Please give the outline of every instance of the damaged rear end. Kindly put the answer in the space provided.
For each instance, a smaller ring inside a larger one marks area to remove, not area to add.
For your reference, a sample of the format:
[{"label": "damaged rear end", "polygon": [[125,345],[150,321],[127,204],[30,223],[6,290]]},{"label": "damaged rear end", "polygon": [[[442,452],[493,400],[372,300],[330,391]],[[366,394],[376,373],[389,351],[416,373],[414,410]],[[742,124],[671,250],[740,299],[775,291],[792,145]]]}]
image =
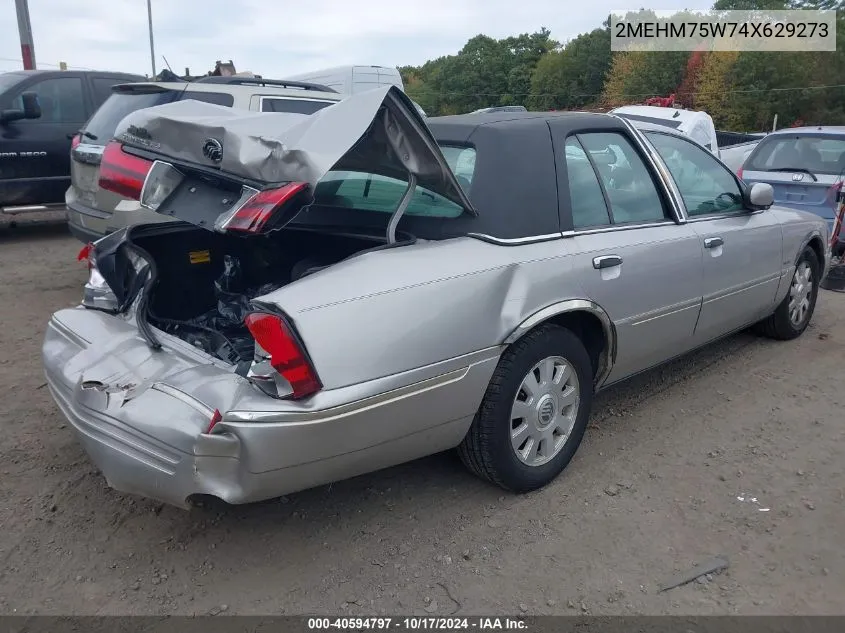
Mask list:
[{"label": "damaged rear end", "polygon": [[[306,117],[284,114],[242,114],[207,104],[186,101],[136,112],[121,122],[115,139],[103,150],[99,187],[139,201],[144,207],[178,221],[128,227],[83,248],[78,257],[90,270],[81,306],[54,313],[44,338],[43,357],[49,389],[112,487],[184,506],[193,495],[212,495],[233,503],[253,501],[325,483],[361,468],[360,458],[343,457],[351,446],[332,445],[310,421],[335,421],[359,413],[339,414],[355,397],[354,388],[326,389],[294,319],[276,299],[278,290],[367,252],[413,244],[415,238],[397,231],[398,221],[422,184],[428,196],[436,196],[467,214],[475,213],[422,120],[402,92],[393,88],[370,91]],[[346,170],[401,178],[408,184],[382,228],[357,223],[352,209],[341,223],[318,222],[320,202],[338,193],[323,178]],[[321,459],[335,465],[320,469]]]}]

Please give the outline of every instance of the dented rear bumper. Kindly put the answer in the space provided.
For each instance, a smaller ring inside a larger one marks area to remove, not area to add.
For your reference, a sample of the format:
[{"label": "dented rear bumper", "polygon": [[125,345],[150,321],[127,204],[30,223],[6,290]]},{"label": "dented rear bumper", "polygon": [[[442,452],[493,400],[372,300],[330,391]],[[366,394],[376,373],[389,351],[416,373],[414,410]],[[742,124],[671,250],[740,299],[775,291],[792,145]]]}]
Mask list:
[{"label": "dented rear bumper", "polygon": [[[270,399],[244,379],[224,367],[191,356],[192,350],[150,350],[127,320],[91,310],[73,309],[56,312],[48,326],[42,352],[48,388],[90,457],[113,488],[186,508],[193,495],[211,495],[233,504],[263,500],[383,468],[456,446],[467,431],[501,352],[495,348],[397,376],[318,394],[307,403]],[[216,408],[224,416],[209,435],[207,427]]]}]

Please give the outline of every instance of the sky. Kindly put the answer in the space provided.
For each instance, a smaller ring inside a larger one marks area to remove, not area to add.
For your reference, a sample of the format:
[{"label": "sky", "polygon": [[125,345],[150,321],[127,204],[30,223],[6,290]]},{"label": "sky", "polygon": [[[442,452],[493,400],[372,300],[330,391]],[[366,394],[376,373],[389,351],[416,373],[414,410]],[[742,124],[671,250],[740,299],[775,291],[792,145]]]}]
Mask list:
[{"label": "sky", "polygon": [[[456,53],[468,39],[480,33],[497,38],[547,28],[561,42],[598,27],[612,10],[639,9],[643,0],[370,0],[359,4],[341,0],[152,0],[153,22],[157,72],[164,66],[163,55],[178,75],[187,67],[196,75],[213,69],[215,60],[233,60],[237,69],[277,78],[345,64],[370,64],[388,66],[417,65],[439,56]],[[28,0],[38,68],[57,68],[61,61],[73,68],[149,73],[151,68],[146,0]],[[0,72],[22,69],[14,0],[0,0]],[[660,9],[708,8],[713,0],[661,0]]]}]

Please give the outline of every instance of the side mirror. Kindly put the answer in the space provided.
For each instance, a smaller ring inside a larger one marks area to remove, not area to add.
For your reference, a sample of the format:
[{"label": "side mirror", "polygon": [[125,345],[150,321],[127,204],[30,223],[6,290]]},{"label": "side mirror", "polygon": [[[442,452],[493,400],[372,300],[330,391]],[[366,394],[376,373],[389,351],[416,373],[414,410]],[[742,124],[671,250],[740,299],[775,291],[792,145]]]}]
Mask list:
[{"label": "side mirror", "polygon": [[24,119],[35,119],[40,118],[42,113],[38,100],[37,94],[33,92],[26,92],[21,94],[21,100],[23,105],[23,109],[15,110],[6,110],[0,111],[0,123],[4,123]]},{"label": "side mirror", "polygon": [[772,186],[766,183],[754,183],[748,191],[747,195],[749,204],[755,209],[766,209],[773,205],[774,199],[774,194]]},{"label": "side mirror", "polygon": [[33,92],[26,92],[21,95],[23,106],[24,119],[36,119],[41,117],[42,113],[37,94]]}]

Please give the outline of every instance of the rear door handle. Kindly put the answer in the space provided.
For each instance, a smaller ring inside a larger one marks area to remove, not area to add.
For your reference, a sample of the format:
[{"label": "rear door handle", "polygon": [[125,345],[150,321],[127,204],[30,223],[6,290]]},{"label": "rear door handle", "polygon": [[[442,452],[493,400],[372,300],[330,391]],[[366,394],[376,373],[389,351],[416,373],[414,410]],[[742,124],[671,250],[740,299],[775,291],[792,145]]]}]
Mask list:
[{"label": "rear door handle", "polygon": [[620,266],[622,263],[622,257],[615,255],[611,255],[607,256],[601,256],[593,258],[593,267],[596,269],[601,269],[608,268],[616,266]]},{"label": "rear door handle", "polygon": [[721,237],[712,237],[704,239],[704,244],[705,248],[713,248],[724,245],[724,242]]}]

